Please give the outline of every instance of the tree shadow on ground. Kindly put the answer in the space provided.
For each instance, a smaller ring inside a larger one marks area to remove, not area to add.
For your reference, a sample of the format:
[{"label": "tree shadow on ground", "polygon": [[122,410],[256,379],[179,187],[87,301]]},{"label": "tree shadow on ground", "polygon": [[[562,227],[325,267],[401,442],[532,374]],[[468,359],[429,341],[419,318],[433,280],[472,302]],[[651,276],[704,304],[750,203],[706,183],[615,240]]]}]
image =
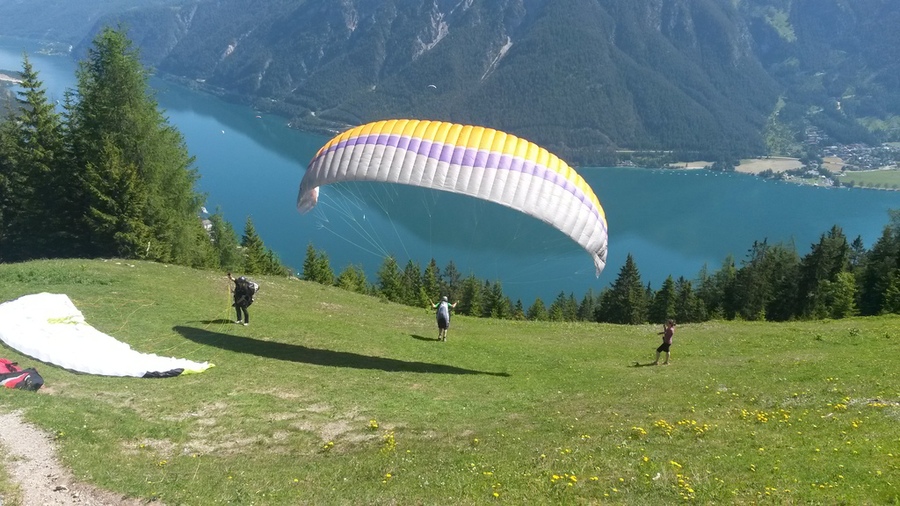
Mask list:
[{"label": "tree shadow on ground", "polygon": [[172,329],[191,341],[229,351],[262,357],[314,365],[379,370],[390,372],[406,372],[461,375],[468,374],[509,377],[509,373],[480,371],[447,365],[370,356],[353,353],[306,347],[301,345],[259,340],[251,337],[238,336],[185,326],[176,326]]}]

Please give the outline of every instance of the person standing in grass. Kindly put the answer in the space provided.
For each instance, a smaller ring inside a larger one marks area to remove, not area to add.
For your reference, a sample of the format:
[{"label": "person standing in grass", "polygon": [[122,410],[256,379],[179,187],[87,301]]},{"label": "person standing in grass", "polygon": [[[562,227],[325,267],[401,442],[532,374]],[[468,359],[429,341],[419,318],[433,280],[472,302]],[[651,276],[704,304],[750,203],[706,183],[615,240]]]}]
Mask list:
[{"label": "person standing in grass", "polygon": [[668,365],[670,356],[670,349],[673,339],[676,325],[674,319],[669,319],[664,325],[664,331],[657,334],[662,336],[663,343],[656,349],[656,358],[652,365],[658,365],[661,353],[665,352],[665,360],[662,365]]},{"label": "person standing in grass", "polygon": [[439,332],[438,341],[446,341],[447,333],[450,323],[450,309],[455,308],[458,303],[449,304],[447,296],[442,296],[441,301],[437,304],[432,303],[432,309],[437,309],[437,324]]},{"label": "person standing in grass", "polygon": [[227,278],[235,284],[232,290],[234,301],[233,306],[236,312],[236,324],[249,325],[249,318],[248,307],[252,304],[255,293],[258,286],[243,276],[238,277],[237,279],[233,278],[230,271]]}]

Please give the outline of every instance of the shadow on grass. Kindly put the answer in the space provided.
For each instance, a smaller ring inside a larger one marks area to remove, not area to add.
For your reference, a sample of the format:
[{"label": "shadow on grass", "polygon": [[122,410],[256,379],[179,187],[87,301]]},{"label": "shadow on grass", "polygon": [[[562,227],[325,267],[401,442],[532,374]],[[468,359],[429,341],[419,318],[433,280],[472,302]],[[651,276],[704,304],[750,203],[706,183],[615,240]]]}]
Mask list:
[{"label": "shadow on grass", "polygon": [[643,363],[635,362],[630,366],[633,367],[639,367],[656,366],[657,364],[653,362]]},{"label": "shadow on grass", "polygon": [[508,373],[502,373],[473,370],[448,365],[408,361],[363,355],[354,353],[312,348],[300,345],[266,341],[184,326],[174,326],[174,330],[184,337],[199,344],[207,345],[234,352],[287,361],[325,366],[380,370],[388,372],[408,372],[442,374],[470,374],[509,377]]},{"label": "shadow on grass", "polygon": [[428,341],[432,342],[439,341],[439,338],[430,338],[415,334],[411,334],[410,336],[415,339],[422,341]]},{"label": "shadow on grass", "polygon": [[216,324],[234,324],[234,320],[226,319],[217,319],[213,320],[206,320],[199,322],[205,325]]}]

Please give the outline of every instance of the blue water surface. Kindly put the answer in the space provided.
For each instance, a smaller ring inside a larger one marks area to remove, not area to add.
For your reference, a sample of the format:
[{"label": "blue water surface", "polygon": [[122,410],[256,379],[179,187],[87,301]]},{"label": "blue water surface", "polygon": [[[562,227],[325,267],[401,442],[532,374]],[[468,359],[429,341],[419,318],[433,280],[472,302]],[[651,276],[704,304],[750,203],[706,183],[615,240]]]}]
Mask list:
[{"label": "blue water surface", "polygon": [[[201,176],[198,189],[206,194],[209,212],[219,208],[240,234],[249,215],[263,240],[287,265],[301,267],[308,243],[327,253],[336,272],[351,264],[363,267],[372,282],[386,255],[393,255],[403,267],[410,259],[423,267],[433,257],[441,268],[452,260],[460,273],[502,283],[506,294],[529,305],[536,297],[551,301],[561,292],[580,298],[589,288],[597,291],[613,283],[629,253],[634,257],[645,284],[658,287],[669,275],[694,279],[704,265],[716,271],[729,254],[741,261],[755,240],[792,243],[801,255],[835,224],[852,240],[859,235],[868,247],[879,237],[888,219],[887,210],[900,208],[900,192],[859,189],[833,189],[762,180],[749,175],[716,173],[703,170],[676,170],[609,168],[579,168],[579,172],[595,190],[608,216],[610,238],[607,269],[596,279],[592,259],[571,240],[541,222],[494,204],[452,194],[395,185],[343,184],[323,188],[317,208],[303,216],[295,210],[298,187],[308,161],[328,138],[287,128],[286,120],[154,78],[150,83],[170,123],[182,133]],[[53,100],[62,102],[64,90],[74,88],[76,64],[71,57],[42,55],[34,42],[0,38],[0,69],[18,70],[25,50]]]}]

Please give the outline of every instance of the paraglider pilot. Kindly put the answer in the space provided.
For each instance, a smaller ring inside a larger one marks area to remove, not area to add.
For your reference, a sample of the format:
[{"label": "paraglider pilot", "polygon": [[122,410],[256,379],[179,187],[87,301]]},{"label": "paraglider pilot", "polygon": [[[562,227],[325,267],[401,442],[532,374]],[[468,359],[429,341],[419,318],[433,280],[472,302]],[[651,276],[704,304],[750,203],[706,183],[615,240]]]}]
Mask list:
[{"label": "paraglider pilot", "polygon": [[458,303],[449,304],[447,296],[442,296],[441,301],[436,304],[432,303],[432,309],[437,309],[437,324],[439,332],[438,340],[442,341],[446,341],[447,333],[450,323],[450,309],[455,308]]},{"label": "paraglider pilot", "polygon": [[236,279],[232,277],[231,271],[226,275],[234,284],[232,290],[234,302],[233,303],[236,313],[236,324],[249,325],[249,317],[248,308],[252,301],[252,293],[249,292],[248,281],[243,275]]}]

